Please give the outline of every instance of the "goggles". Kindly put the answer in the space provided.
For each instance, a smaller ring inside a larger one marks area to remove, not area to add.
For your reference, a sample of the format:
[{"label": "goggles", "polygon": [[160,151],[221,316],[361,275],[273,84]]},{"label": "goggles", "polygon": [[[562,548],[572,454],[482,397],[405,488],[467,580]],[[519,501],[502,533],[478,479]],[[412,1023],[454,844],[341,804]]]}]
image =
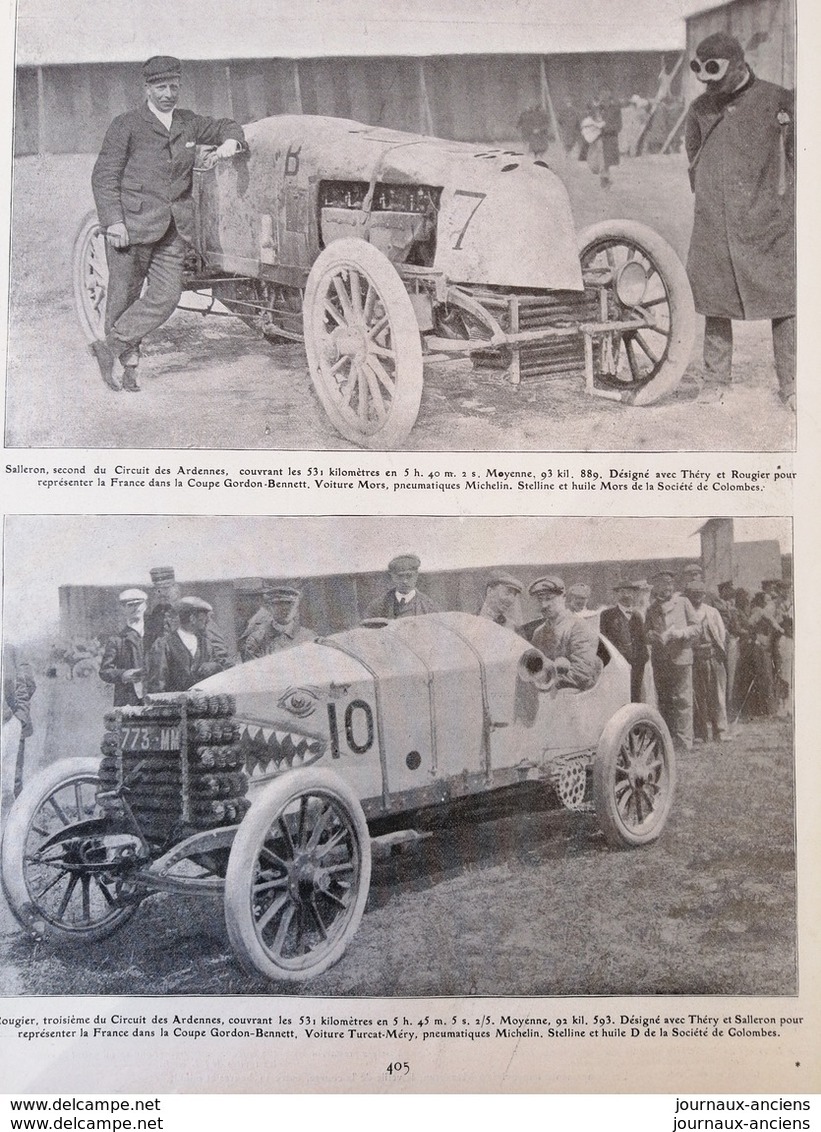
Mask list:
[{"label": "goggles", "polygon": [[694,59],[690,61],[690,69],[700,81],[704,82],[719,81],[724,78],[729,68],[730,60],[728,59],[711,58],[706,60]]}]

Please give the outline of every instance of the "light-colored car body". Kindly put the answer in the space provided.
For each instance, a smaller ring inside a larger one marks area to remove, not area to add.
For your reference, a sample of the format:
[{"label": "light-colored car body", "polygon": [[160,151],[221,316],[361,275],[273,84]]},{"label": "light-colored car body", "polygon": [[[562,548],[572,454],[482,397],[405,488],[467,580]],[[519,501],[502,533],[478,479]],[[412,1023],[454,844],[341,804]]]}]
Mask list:
[{"label": "light-colored car body", "polygon": [[[218,165],[200,175],[198,207],[203,218],[200,251],[208,264],[235,273],[277,277],[277,267],[310,269],[320,250],[334,239],[356,235],[378,246],[393,263],[405,262],[408,247],[428,220],[435,223],[435,252],[428,266],[451,282],[549,290],[584,290],[570,202],[564,185],[546,163],[524,153],[404,133],[343,119],[305,116],[277,116],[246,125],[247,157]],[[413,212],[377,191],[382,186],[414,188]],[[321,185],[348,185],[337,205],[323,203]],[[357,208],[357,184],[365,190]]]},{"label": "light-colored car body", "polygon": [[208,678],[194,689],[208,695],[230,694],[234,700],[252,786],[299,767],[318,764],[330,767],[354,789],[369,819],[545,776],[559,756],[593,752],[608,721],[630,698],[629,665],[615,649],[602,640],[602,654],[608,658],[594,686],[588,690],[558,689],[546,677],[540,654],[524,638],[486,618],[453,612],[401,618],[375,627],[362,626],[259,659]]}]

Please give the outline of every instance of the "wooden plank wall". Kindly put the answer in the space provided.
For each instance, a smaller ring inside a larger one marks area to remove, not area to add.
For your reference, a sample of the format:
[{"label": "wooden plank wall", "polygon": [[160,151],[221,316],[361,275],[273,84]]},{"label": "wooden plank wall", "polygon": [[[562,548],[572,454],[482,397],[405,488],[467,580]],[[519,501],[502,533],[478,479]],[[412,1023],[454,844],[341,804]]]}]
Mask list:
[{"label": "wooden plank wall", "polygon": [[[523,108],[540,101],[540,56],[485,56],[428,57],[427,58],[207,60],[185,62],[183,104],[215,116],[232,116],[243,122],[281,113],[327,114],[410,131],[425,131],[428,110],[435,135],[469,141],[511,141],[517,137],[516,123]],[[142,94],[139,63],[84,65],[17,69],[15,155],[97,152],[110,119],[141,101]],[[629,54],[552,56],[547,59],[547,77],[557,111],[569,99],[579,111],[605,86],[625,101],[634,93],[653,96],[664,55],[638,52]],[[422,96],[424,71],[427,107]]]}]

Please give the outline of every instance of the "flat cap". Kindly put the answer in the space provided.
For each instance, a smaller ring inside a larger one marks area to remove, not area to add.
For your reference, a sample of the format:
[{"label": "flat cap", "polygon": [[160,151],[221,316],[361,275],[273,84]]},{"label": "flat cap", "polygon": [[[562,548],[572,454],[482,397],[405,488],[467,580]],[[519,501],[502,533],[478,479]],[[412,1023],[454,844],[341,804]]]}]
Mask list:
[{"label": "flat cap", "polygon": [[548,575],[539,578],[533,582],[529,588],[529,593],[535,596],[542,593],[551,594],[565,594],[565,586],[564,582],[560,577],[553,575]]},{"label": "flat cap", "polygon": [[626,579],[619,579],[612,587],[614,591],[622,591],[624,590],[637,591],[643,588],[640,583]]},{"label": "flat cap", "polygon": [[515,590],[520,594],[524,591],[524,585],[521,580],[514,576],[503,571],[494,571],[489,575],[486,585],[486,590],[497,585],[505,585]]},{"label": "flat cap", "polygon": [[663,578],[669,578],[674,580],[675,576],[673,572],[669,570],[662,569],[656,572],[653,576],[655,580]]},{"label": "flat cap", "polygon": [[708,36],[699,43],[696,48],[696,57],[706,60],[713,58],[717,59],[740,60],[744,58],[744,51],[739,41],[733,36],[720,30]]},{"label": "flat cap", "polygon": [[393,572],[394,570],[409,569],[419,569],[421,565],[421,560],[416,554],[401,554],[394,557],[388,564],[388,571]]},{"label": "flat cap", "polygon": [[147,594],[143,591],[137,588],[130,588],[121,592],[118,596],[118,600],[122,603],[138,602],[147,601]]},{"label": "flat cap", "polygon": [[569,594],[576,594],[583,596],[587,599],[591,596],[591,587],[584,583],[574,583],[568,587],[567,592]]},{"label": "flat cap", "polygon": [[300,593],[297,589],[288,586],[267,584],[263,586],[263,594],[270,597],[274,600],[291,602],[296,601],[300,598]]},{"label": "flat cap", "polygon": [[164,55],[150,57],[143,65],[142,71],[144,81],[151,83],[180,78],[182,69],[181,62],[178,58]]},{"label": "flat cap", "polygon": [[703,575],[703,568],[700,563],[693,562],[685,564],[682,570],[682,574],[686,576],[699,576]]},{"label": "flat cap", "polygon": [[175,572],[174,567],[162,566],[152,568],[149,570],[151,581],[156,584],[165,581],[175,581]]},{"label": "flat cap", "polygon": [[204,600],[194,596],[184,596],[176,604],[176,608],[178,612],[193,611],[201,611],[212,612],[212,606]]}]

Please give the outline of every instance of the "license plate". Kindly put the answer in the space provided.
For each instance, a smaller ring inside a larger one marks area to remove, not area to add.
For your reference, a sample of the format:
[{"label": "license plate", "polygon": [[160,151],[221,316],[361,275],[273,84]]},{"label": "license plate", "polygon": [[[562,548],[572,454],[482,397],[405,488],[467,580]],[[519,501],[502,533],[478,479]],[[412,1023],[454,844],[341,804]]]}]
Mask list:
[{"label": "license plate", "polygon": [[178,727],[135,726],[123,726],[122,732],[123,736],[122,747],[124,751],[172,751],[180,749],[179,731]]}]

